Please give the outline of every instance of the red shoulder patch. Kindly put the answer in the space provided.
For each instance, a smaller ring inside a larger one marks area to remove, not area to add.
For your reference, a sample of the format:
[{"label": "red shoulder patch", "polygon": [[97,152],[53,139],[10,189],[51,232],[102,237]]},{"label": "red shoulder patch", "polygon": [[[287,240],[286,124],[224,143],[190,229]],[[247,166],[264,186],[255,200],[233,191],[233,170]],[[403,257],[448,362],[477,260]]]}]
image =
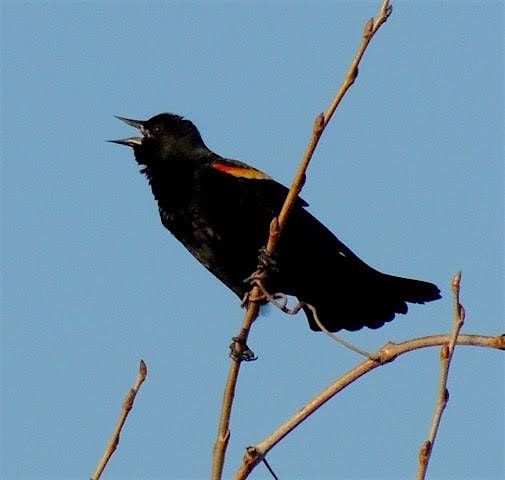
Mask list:
[{"label": "red shoulder patch", "polygon": [[243,178],[259,180],[270,180],[271,178],[266,174],[261,171],[247,165],[239,162],[235,163],[219,160],[212,163],[211,167],[218,171],[231,175],[238,178]]}]

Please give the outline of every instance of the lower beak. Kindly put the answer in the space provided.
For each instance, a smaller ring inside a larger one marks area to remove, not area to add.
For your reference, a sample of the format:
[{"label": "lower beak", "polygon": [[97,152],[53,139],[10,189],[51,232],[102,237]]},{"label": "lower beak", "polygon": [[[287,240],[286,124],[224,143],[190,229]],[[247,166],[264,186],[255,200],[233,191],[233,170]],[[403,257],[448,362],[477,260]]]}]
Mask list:
[{"label": "lower beak", "polygon": [[114,140],[106,140],[109,142],[127,146],[133,148],[133,147],[141,145],[142,141],[142,137],[130,137],[130,138]]}]

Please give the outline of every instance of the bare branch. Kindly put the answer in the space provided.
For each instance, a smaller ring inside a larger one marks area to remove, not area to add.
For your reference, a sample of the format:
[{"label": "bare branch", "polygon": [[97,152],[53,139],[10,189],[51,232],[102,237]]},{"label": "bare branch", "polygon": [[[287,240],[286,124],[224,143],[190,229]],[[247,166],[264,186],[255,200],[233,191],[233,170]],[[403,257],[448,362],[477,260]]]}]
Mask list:
[{"label": "bare branch", "polygon": [[[366,23],[361,42],[353,60],[337,93],[324,113],[317,116],[314,122],[312,134],[278,218],[273,224],[270,229],[266,250],[270,255],[274,252],[289,214],[303,185],[307,168],[323,132],[343,97],[357,77],[358,67],[365,51],[374,35],[391,14],[392,10],[388,0],[383,0],[377,19],[372,19]],[[230,434],[229,423],[235,390],[241,363],[244,357],[240,355],[233,356],[225,387],[217,436],[214,446],[213,455],[211,480],[221,480],[226,450]],[[258,287],[254,286],[249,294],[253,300],[248,302],[248,306],[237,340],[232,346],[232,353],[244,349],[249,352],[247,348],[247,341],[250,329],[259,312],[259,303],[255,299],[259,298],[260,292]]]},{"label": "bare branch", "polygon": [[123,402],[121,412],[118,420],[115,426],[111,437],[108,443],[95,471],[91,477],[91,480],[98,480],[101,476],[109,460],[116,449],[119,442],[121,431],[128,415],[133,406],[136,395],[138,392],[147,375],[147,368],[145,362],[141,359],[139,367],[139,371],[135,380],[134,386],[128,392]]},{"label": "bare branch", "polygon": [[[443,345],[451,341],[453,335],[437,335],[426,337],[422,337],[410,340],[397,344],[389,342],[372,356],[381,361],[366,360],[357,365],[326,388],[311,400],[271,434],[255,446],[248,447],[241,466],[234,476],[235,480],[244,480],[254,468],[271,449],[293,430],[338,393],[359,378],[378,367],[395,360],[399,356],[418,349]],[[458,335],[456,342],[459,345],[483,347],[505,350],[505,335],[492,336],[470,335]]]},{"label": "bare branch", "polygon": [[449,341],[442,344],[440,356],[441,368],[437,400],[429,433],[427,440],[421,446],[418,457],[418,461],[417,480],[424,480],[443,412],[447,404],[449,397],[449,392],[447,388],[448,374],[455,347],[457,343],[459,333],[463,325],[465,316],[465,311],[460,302],[460,290],[461,272],[458,272],[452,279],[451,286],[454,302],[453,325]]},{"label": "bare branch", "polygon": [[332,116],[348,89],[352,86],[358,75],[358,70],[359,64],[371,40],[380,27],[387,21],[392,12],[392,6],[388,0],[384,0],[382,4],[376,19],[373,18],[366,22],[362,36],[361,43],[347,72],[343,81],[337,93],[324,114],[325,127],[330,120]]},{"label": "bare branch", "polygon": [[[222,476],[222,471],[224,464],[224,459],[230,435],[229,424],[233,402],[235,394],[235,390],[242,359],[240,352],[237,356],[232,354],[232,359],[224,391],[217,437],[214,445],[211,480],[220,480]],[[250,300],[242,325],[239,335],[235,337],[232,346],[232,351],[241,349],[246,343],[251,326],[258,314],[259,308],[259,303]],[[257,287],[254,287],[250,295],[256,298],[259,293]],[[236,347],[240,341],[242,341],[242,347]]]}]

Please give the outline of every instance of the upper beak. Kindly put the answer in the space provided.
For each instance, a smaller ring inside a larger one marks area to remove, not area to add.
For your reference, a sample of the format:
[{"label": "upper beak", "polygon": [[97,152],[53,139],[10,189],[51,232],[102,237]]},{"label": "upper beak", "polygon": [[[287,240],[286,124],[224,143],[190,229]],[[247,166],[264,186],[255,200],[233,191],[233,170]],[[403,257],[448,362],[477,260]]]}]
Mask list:
[{"label": "upper beak", "polygon": [[[108,142],[115,143],[128,146],[133,148],[135,146],[141,145],[142,141],[142,137],[129,137],[129,138],[114,140],[108,140]],[[143,135],[144,133],[144,121],[125,118],[123,117],[117,116],[115,117],[129,125],[140,130]]]},{"label": "upper beak", "polygon": [[131,126],[140,130],[142,130],[145,122],[140,120],[129,119],[124,117],[118,116],[114,116],[118,119]]}]

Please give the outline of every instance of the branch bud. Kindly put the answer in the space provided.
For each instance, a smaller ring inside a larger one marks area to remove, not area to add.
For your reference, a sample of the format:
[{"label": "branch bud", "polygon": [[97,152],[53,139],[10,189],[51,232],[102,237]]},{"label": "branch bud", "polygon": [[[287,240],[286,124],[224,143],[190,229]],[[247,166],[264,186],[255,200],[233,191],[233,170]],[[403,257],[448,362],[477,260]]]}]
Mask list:
[{"label": "branch bud", "polygon": [[363,37],[367,39],[372,35],[374,26],[374,18],[370,18],[365,25],[363,33]]},{"label": "branch bud", "polygon": [[451,282],[451,289],[454,295],[459,295],[461,276],[462,278],[462,271],[458,271],[453,277],[452,281]]}]

